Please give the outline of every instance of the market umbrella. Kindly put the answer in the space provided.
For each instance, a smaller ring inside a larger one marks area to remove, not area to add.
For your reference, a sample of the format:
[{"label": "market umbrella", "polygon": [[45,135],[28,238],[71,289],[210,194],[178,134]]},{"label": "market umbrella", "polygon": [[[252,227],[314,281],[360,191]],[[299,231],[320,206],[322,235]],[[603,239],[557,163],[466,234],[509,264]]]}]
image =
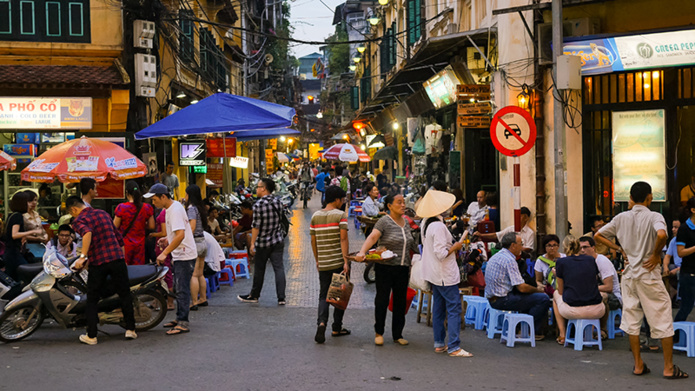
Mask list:
[{"label": "market umbrella", "polygon": [[398,150],[393,146],[387,146],[375,152],[373,156],[373,160],[398,160]]},{"label": "market umbrella", "polygon": [[286,154],[280,152],[276,152],[276,154],[278,161],[282,163],[285,162],[289,162],[290,159],[289,158]]},{"label": "market umbrella", "polygon": [[325,159],[339,160],[345,162],[368,162],[372,159],[363,151],[358,147],[354,145],[345,143],[346,144],[337,144],[327,149],[324,154]]},{"label": "market umbrella", "polygon": [[104,181],[109,174],[114,180],[125,180],[145,176],[148,170],[145,164],[129,152],[114,143],[98,139],[92,139],[82,136],[81,138],[68,141],[55,146],[42,154],[30,163],[21,173],[21,180],[31,182],[42,182],[49,183],[54,181],[56,177],[63,183],[72,182],[78,182],[83,178],[92,178],[99,182]]},{"label": "market umbrella", "polygon": [[12,157],[3,151],[0,151],[0,171],[7,170],[11,170],[9,171],[16,169],[16,159]]},{"label": "market umbrella", "polygon": [[294,108],[251,98],[224,93],[217,93],[160,120],[135,134],[135,139],[143,139],[155,137],[165,137],[212,133],[221,133],[274,128],[291,126],[296,113]]}]

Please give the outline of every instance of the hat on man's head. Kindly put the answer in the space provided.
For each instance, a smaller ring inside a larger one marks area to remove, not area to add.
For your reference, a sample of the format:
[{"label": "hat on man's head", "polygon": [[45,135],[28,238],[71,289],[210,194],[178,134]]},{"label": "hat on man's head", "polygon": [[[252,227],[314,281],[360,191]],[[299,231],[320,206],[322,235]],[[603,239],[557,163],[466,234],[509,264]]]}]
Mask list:
[{"label": "hat on man's head", "polygon": [[428,190],[422,200],[419,204],[416,213],[419,217],[426,218],[436,216],[441,214],[453,206],[457,198],[453,194],[446,192],[435,190]]},{"label": "hat on man's head", "polygon": [[171,193],[170,192],[167,186],[161,183],[157,183],[150,187],[150,188],[148,192],[142,196],[145,198],[150,198],[155,195],[161,195],[165,194],[169,195]]}]

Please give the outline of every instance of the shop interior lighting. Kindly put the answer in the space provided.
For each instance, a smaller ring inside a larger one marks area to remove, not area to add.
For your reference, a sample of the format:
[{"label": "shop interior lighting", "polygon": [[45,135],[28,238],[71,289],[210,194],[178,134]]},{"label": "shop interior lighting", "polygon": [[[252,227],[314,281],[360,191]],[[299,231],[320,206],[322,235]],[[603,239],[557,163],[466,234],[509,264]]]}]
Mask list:
[{"label": "shop interior lighting", "polygon": [[392,127],[394,130],[398,130],[399,128],[399,124],[398,122],[394,122],[392,125]]},{"label": "shop interior lighting", "polygon": [[294,140],[291,138],[290,138],[287,140],[288,144],[292,144]]},{"label": "shop interior lighting", "polygon": [[180,92],[176,95],[176,98],[181,99],[186,97],[186,93],[182,91]]},{"label": "shop interior lighting", "polygon": [[316,118],[321,119],[323,118],[323,115],[321,111],[320,111],[316,114]]},{"label": "shop interior lighting", "polygon": [[189,103],[194,104],[195,104],[199,102],[199,101],[198,99],[194,99]]},{"label": "shop interior lighting", "polygon": [[361,144],[360,147],[363,151],[364,150],[366,149],[364,144]]},{"label": "shop interior lighting", "polygon": [[286,140],[285,136],[281,136],[280,139],[281,142],[285,142]]}]

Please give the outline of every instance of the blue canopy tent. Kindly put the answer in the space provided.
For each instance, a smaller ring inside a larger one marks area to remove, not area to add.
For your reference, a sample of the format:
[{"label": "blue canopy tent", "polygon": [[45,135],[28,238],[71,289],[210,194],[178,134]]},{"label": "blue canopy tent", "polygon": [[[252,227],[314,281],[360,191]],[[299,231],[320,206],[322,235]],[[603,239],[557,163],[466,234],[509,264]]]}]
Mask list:
[{"label": "blue canopy tent", "polygon": [[156,137],[165,137],[213,133],[238,132],[250,130],[274,128],[290,126],[296,113],[294,108],[289,107],[251,98],[224,93],[217,93],[162,119],[135,134],[135,139],[144,139]]},{"label": "blue canopy tent", "polygon": [[246,141],[255,140],[270,139],[275,138],[281,136],[287,136],[298,135],[302,133],[298,130],[287,128],[274,128],[272,129],[259,129],[239,131],[233,133],[232,137],[236,137],[237,141]]}]

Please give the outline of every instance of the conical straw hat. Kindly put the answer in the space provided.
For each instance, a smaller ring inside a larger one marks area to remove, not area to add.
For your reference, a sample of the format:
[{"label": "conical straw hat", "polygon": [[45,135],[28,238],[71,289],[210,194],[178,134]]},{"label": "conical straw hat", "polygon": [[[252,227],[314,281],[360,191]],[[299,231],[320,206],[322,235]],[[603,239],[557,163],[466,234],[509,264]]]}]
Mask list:
[{"label": "conical straw hat", "polygon": [[457,199],[453,194],[435,190],[428,190],[422,200],[419,204],[416,213],[419,217],[425,218],[437,216],[450,209]]}]

